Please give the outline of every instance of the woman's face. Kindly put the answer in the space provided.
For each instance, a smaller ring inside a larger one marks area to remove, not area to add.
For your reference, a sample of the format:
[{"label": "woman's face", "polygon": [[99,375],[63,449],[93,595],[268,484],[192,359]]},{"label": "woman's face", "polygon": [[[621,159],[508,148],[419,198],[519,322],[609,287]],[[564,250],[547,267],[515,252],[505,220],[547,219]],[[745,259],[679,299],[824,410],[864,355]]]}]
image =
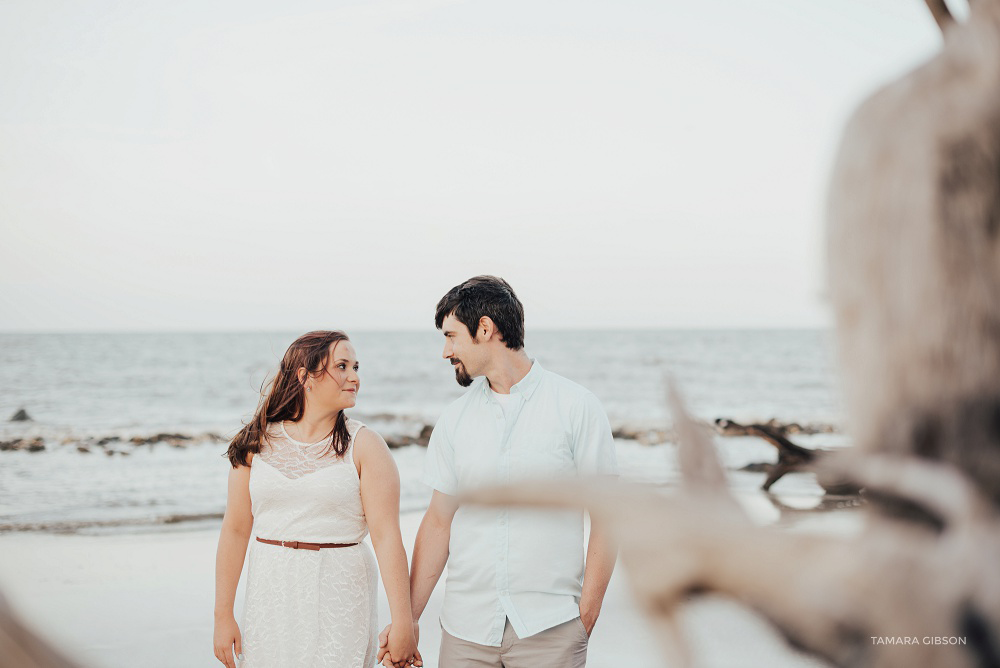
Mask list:
[{"label": "woman's face", "polygon": [[350,341],[341,340],[331,346],[325,370],[309,378],[306,383],[307,397],[321,409],[335,411],[353,407],[356,403],[360,382],[358,371],[359,366],[355,351]]}]

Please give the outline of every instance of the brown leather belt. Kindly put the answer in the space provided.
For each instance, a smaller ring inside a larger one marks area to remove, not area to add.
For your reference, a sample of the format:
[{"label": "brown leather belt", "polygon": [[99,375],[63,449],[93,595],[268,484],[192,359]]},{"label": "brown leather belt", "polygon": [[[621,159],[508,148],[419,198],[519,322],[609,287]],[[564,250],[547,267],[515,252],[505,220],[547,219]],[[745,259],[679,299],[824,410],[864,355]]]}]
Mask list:
[{"label": "brown leather belt", "polygon": [[270,540],[257,537],[257,541],[262,543],[296,549],[305,549],[317,551],[324,548],[343,548],[358,545],[358,543],[341,544],[337,543],[312,543],[296,541],[286,541]]}]

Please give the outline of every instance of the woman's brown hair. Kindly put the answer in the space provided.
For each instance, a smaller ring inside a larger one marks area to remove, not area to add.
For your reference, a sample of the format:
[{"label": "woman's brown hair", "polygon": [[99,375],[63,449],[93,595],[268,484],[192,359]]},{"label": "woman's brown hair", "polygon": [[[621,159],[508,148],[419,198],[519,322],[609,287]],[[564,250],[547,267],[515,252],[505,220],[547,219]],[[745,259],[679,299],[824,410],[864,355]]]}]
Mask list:
[{"label": "woman's brown hair", "polygon": [[[277,373],[263,392],[254,416],[237,434],[231,441],[226,455],[234,468],[248,465],[248,454],[259,453],[263,444],[268,441],[267,424],[285,421],[295,422],[302,418],[305,405],[305,386],[298,376],[299,369],[304,368],[309,376],[315,376],[325,373],[332,346],[341,341],[350,341],[344,331],[329,331],[315,331],[302,335],[291,344],[284,355]],[[330,448],[338,457],[343,456],[347,449],[350,437],[347,428],[345,415],[342,410],[337,416],[334,427],[330,435]]]}]

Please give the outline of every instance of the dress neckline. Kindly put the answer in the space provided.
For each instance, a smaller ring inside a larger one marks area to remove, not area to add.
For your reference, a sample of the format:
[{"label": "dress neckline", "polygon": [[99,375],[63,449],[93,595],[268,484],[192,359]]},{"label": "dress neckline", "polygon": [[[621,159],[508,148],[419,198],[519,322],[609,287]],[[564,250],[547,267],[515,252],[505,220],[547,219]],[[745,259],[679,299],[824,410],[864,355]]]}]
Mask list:
[{"label": "dress neckline", "polygon": [[304,447],[308,447],[318,445],[328,440],[329,436],[327,436],[313,443],[308,443],[296,440],[289,435],[285,427],[284,421],[280,421],[280,428],[283,436],[293,444]]}]

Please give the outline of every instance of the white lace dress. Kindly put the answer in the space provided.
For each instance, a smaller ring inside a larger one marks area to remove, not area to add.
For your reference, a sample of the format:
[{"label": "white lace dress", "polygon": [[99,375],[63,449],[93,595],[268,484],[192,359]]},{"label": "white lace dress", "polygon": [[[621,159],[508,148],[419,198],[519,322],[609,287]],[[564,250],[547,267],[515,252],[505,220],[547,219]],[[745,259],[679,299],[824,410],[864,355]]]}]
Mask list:
[{"label": "white lace dress", "polygon": [[[291,439],[281,424],[270,425],[271,447],[266,446],[252,460],[249,486],[254,517],[243,623],[243,668],[369,668],[374,665],[377,652],[376,564],[371,549],[361,542],[368,532],[360,497],[360,481],[353,458],[354,440],[363,423],[349,419],[350,446],[343,457],[324,453],[330,440],[308,445]],[[356,546],[312,551],[260,543],[255,538],[320,543],[360,543]]]}]

